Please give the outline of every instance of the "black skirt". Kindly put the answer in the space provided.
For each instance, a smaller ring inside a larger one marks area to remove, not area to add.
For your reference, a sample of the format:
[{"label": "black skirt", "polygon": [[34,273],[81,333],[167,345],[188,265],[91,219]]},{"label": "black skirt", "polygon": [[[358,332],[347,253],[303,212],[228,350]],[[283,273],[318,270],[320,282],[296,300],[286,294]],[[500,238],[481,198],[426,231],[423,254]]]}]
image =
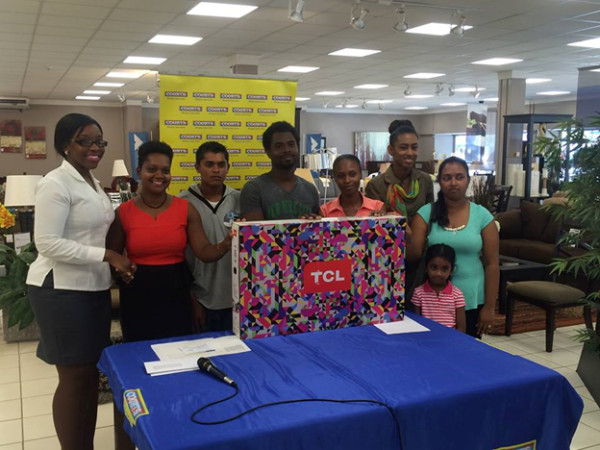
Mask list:
[{"label": "black skirt", "polygon": [[171,265],[138,265],[134,278],[130,284],[120,283],[120,318],[124,341],[129,342],[179,336],[192,334],[192,312],[190,296],[191,274],[185,262]]},{"label": "black skirt", "polygon": [[54,288],[52,271],[50,272],[41,287],[29,285],[28,289],[29,299],[40,329],[41,336],[36,355],[46,363],[58,365],[73,365],[97,363],[104,348],[110,345],[111,302],[109,290],[97,291],[79,291]]}]

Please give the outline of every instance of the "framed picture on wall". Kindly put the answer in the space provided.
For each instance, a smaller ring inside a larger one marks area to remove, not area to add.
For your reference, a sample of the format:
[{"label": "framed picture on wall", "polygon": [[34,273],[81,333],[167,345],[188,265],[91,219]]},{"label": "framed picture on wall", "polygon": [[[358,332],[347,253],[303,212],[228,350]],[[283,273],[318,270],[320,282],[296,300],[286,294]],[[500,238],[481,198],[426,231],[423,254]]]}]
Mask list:
[{"label": "framed picture on wall", "polygon": [[392,162],[392,157],[388,154],[387,149],[389,142],[389,132],[378,132],[362,131],[360,132],[354,132],[354,154],[358,157],[361,162],[362,169],[367,170],[369,162]]}]

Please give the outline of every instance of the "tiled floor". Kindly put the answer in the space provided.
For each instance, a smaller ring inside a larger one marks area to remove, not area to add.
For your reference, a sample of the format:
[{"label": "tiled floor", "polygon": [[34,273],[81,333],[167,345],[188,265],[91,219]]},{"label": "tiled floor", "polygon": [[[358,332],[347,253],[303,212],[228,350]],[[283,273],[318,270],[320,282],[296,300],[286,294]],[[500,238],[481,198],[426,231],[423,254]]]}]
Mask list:
[{"label": "tiled floor", "polygon": [[[0,341],[0,450],[51,450],[60,449],[55,433],[51,415],[51,405],[52,397],[57,381],[56,372],[54,368],[43,363],[35,357],[35,349],[37,344],[33,342],[10,344]],[[509,338],[502,336],[486,336],[484,341],[503,350],[526,358],[556,370],[568,379],[584,401],[584,411],[571,445],[571,450],[600,450],[600,410],[592,398],[575,371],[582,346],[572,340],[573,332],[581,326],[574,326],[558,329],[555,334],[554,350],[551,354],[544,351],[544,330],[514,335]],[[100,405],[95,441],[95,449],[100,450],[114,449],[113,432],[112,404]]]}]

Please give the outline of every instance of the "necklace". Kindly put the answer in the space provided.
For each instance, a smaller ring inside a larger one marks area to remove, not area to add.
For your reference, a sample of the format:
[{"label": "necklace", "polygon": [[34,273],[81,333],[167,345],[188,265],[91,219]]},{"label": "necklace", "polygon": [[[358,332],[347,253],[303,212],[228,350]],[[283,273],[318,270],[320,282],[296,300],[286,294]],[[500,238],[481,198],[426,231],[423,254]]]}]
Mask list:
[{"label": "necklace", "polygon": [[146,202],[142,193],[140,193],[140,197],[143,203],[148,207],[152,209],[160,209],[165,203],[168,197],[168,194],[165,193],[165,197],[164,198],[160,204],[156,206],[150,204]]},{"label": "necklace", "polygon": [[454,233],[452,234],[456,234],[459,231],[463,230],[466,226],[467,225],[461,225],[461,226],[454,228],[448,227],[444,227],[443,226],[444,230],[449,231]]}]

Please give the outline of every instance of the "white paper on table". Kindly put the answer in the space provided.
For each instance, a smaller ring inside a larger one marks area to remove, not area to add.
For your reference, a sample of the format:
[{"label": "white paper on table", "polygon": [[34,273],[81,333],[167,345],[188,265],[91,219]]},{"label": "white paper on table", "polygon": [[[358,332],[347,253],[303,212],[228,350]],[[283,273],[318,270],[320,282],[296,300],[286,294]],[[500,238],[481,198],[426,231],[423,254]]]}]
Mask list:
[{"label": "white paper on table", "polygon": [[376,324],[374,326],[378,328],[382,331],[387,334],[395,334],[408,333],[423,332],[430,331],[429,329],[410,318],[405,316],[403,320],[392,322]]},{"label": "white paper on table", "polygon": [[226,336],[218,338],[208,338],[192,340],[172,342],[160,344],[154,344],[150,346],[159,358],[159,361],[144,362],[144,365],[148,374],[153,375],[161,375],[186,371],[194,370],[198,368],[197,361],[199,357],[210,357],[245,352],[250,351],[249,347],[236,336]]}]

